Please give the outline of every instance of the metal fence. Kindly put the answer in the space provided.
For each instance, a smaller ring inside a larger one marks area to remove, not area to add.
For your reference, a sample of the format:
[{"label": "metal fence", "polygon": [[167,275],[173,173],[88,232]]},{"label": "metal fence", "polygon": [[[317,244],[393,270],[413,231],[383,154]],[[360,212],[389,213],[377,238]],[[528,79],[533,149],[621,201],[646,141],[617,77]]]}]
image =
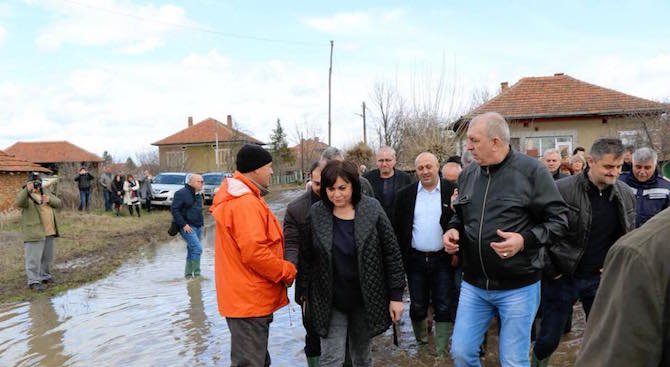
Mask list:
[{"label": "metal fence", "polygon": [[273,175],[271,181],[271,185],[278,185],[295,184],[304,182],[304,176],[302,172],[298,171],[292,174],[288,175]]}]

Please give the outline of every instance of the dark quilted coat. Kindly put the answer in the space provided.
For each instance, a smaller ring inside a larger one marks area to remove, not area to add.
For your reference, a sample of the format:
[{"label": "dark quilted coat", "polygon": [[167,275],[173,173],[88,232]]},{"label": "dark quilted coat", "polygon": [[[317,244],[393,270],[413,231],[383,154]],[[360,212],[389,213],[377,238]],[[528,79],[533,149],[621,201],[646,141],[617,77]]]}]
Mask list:
[{"label": "dark quilted coat", "polygon": [[[389,312],[390,293],[401,293],[405,286],[404,272],[399,247],[392,226],[383,209],[376,199],[364,195],[356,207],[354,223],[354,236],[356,244],[361,287],[370,338],[387,330],[391,323]],[[333,214],[322,202],[317,202],[311,207],[309,217],[312,242],[307,248],[307,256],[312,261],[300,261],[298,286],[307,288],[308,299],[307,314],[314,330],[321,337],[327,337],[332,309],[333,279],[332,249],[333,227]]]}]

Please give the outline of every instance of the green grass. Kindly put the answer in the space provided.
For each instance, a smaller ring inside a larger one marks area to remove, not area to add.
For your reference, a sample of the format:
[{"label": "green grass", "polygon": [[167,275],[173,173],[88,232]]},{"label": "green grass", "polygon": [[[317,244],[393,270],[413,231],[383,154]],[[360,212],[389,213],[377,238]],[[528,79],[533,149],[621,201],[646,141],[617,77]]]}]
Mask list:
[{"label": "green grass", "polygon": [[[57,215],[60,237],[56,239],[54,268],[53,274],[57,281],[56,285],[49,286],[45,294],[56,294],[68,289],[102,278],[118,268],[124,261],[135,256],[144,245],[165,241],[169,238],[167,231],[171,218],[170,212],[163,210],[150,213],[143,212],[141,218],[130,217],[127,211],[120,217],[116,217],[113,213],[101,211],[84,212],[72,211],[59,211]],[[24,267],[24,246],[18,222],[4,223],[0,235],[0,299],[0,303],[31,299],[35,294],[26,288],[26,277]],[[71,266],[65,264],[76,264]]]}]

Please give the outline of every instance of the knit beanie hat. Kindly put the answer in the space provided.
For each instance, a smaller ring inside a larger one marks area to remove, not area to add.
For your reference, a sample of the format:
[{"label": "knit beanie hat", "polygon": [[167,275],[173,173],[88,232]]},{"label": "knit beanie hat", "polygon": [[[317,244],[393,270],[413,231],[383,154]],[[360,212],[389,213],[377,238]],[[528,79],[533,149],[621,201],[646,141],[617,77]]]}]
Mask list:
[{"label": "knit beanie hat", "polygon": [[236,161],[237,170],[242,173],[247,173],[264,166],[272,161],[272,157],[270,153],[258,145],[252,144],[246,144],[237,152]]}]

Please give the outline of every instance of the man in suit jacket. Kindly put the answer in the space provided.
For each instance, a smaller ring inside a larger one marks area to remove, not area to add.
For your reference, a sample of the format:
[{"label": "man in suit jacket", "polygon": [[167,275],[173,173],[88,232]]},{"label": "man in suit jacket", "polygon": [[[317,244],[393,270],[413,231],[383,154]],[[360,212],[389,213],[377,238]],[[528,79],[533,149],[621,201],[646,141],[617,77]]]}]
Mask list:
[{"label": "man in suit jacket", "polygon": [[433,303],[434,311],[436,351],[439,356],[446,356],[450,330],[453,326],[453,322],[450,318],[450,307],[453,300],[453,268],[451,264],[451,255],[445,252],[441,240],[453,213],[450,207],[450,198],[456,186],[438,176],[439,164],[437,159],[433,154],[425,152],[418,155],[415,162],[416,173],[419,179],[418,183],[405,186],[396,195],[393,223],[401,250],[406,271],[410,296],[410,316],[416,338],[419,343],[427,343],[427,324],[426,320],[429,303]]},{"label": "man in suit jacket", "polygon": [[396,154],[394,150],[387,146],[382,146],[376,154],[377,168],[365,174],[365,178],[370,182],[374,191],[374,195],[381,204],[390,220],[393,220],[393,204],[397,191],[412,182],[411,178],[407,173],[395,169],[396,161]]}]

